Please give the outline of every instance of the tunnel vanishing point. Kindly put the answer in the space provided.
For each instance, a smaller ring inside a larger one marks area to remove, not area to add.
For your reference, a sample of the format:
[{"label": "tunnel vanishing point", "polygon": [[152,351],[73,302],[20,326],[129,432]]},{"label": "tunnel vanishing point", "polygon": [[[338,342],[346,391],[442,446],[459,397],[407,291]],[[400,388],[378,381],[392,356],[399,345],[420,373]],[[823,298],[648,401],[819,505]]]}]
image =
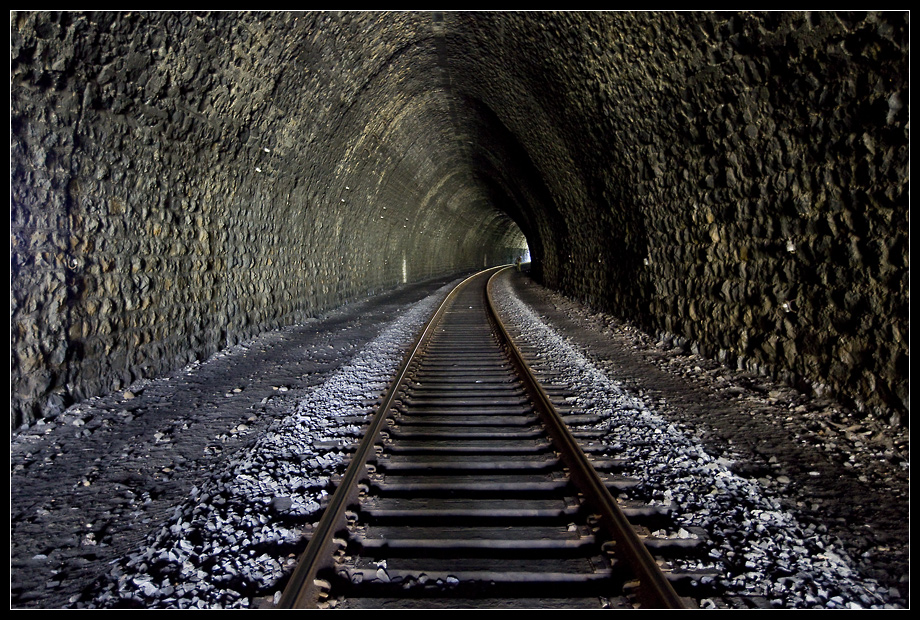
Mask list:
[{"label": "tunnel vanishing point", "polygon": [[169,12],[10,12],[11,246],[11,428],[57,413],[71,404],[183,366],[260,333],[317,316],[344,303],[406,283],[508,262],[530,253],[534,278],[549,288],[727,365],[780,379],[808,392],[824,394],[895,425],[909,422],[909,13],[762,12]]}]

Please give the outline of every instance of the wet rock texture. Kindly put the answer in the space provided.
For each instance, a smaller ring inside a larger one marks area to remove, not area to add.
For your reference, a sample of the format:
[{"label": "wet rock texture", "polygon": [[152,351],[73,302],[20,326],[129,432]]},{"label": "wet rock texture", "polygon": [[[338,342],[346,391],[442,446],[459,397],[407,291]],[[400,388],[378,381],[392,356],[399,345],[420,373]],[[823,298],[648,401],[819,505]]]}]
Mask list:
[{"label": "wet rock texture", "polygon": [[378,12],[269,13],[113,12],[18,12],[11,14],[11,422],[13,429],[86,398],[186,364],[267,330],[301,321],[371,291],[450,272],[513,260],[527,242],[539,281],[578,300],[694,346],[699,353],[845,401],[896,424],[908,418],[908,13]]},{"label": "wet rock texture", "polygon": [[12,140],[12,426],[59,411],[71,403],[198,360],[263,331],[301,321],[366,294],[442,274],[511,260],[524,244],[521,232],[433,156],[456,148],[441,121],[444,93],[428,87],[438,71],[429,38],[430,18],[424,15],[146,12],[61,13],[41,12],[11,15]]},{"label": "wet rock texture", "polygon": [[542,282],[594,307],[696,344],[699,352],[824,393],[829,391],[896,422],[908,422],[908,128],[907,17],[904,13],[856,14],[813,13],[721,14],[636,12],[615,14],[455,15],[451,62],[476,79],[474,95],[497,113],[528,154],[536,177],[558,211],[538,209],[528,236]]}]

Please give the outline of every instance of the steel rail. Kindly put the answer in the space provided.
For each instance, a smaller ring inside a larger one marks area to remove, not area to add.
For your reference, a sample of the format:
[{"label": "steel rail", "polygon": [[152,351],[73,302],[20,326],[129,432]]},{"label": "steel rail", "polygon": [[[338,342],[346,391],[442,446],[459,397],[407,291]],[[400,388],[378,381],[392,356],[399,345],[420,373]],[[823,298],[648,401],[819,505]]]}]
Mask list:
[{"label": "steel rail", "polygon": [[385,425],[404,379],[416,354],[430,337],[433,329],[438,323],[448,305],[462,288],[484,272],[480,272],[465,279],[448,294],[428,321],[402,362],[362,441],[356,451],[297,564],[279,601],[277,608],[315,608],[322,588],[315,582],[318,571],[327,566],[331,559],[336,533],[347,524],[347,508],[357,499],[358,483],[364,474],[368,459],[373,454],[378,435]]},{"label": "steel rail", "polygon": [[616,543],[614,551],[628,562],[639,582],[638,598],[642,607],[659,608],[688,608],[687,604],[676,592],[634,529],[555,408],[546,392],[537,380],[501,319],[495,306],[492,291],[493,282],[507,267],[496,272],[490,279],[487,285],[488,308],[496,329],[500,333],[511,358],[534,401],[551,437],[560,449],[560,456],[568,467],[575,483],[582,490],[585,500],[597,511],[601,523]]},{"label": "steel rail", "polygon": [[375,446],[394,409],[398,408],[398,395],[418,353],[426,346],[448,307],[460,292],[472,279],[492,272],[484,296],[490,321],[497,336],[504,341],[502,345],[524,384],[527,391],[576,487],[580,489],[585,501],[596,514],[598,523],[612,544],[614,553],[629,565],[639,586],[634,591],[641,606],[655,608],[685,608],[690,606],[676,593],[604,484],[535,377],[499,317],[492,295],[492,282],[505,267],[481,271],[466,279],[449,293],[422,330],[400,366],[350,463],[330,500],[277,605],[281,608],[312,608],[317,606],[327,584],[317,578],[320,572],[334,565],[333,552],[340,541],[336,536],[347,528],[349,509],[360,501],[360,483],[368,473],[368,462],[375,453]]}]

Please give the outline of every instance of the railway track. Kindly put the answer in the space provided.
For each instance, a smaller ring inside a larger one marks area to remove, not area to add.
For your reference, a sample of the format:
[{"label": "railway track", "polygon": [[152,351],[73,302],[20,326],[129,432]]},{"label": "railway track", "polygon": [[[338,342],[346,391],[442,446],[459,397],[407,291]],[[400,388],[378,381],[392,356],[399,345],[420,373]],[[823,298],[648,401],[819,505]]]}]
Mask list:
[{"label": "railway track", "polygon": [[566,426],[491,309],[487,282],[495,269],[468,278],[450,294],[423,331],[380,406],[285,589],[278,605],[283,608],[318,607],[334,601],[338,607],[361,608],[400,607],[635,607],[676,608],[692,606],[688,598],[678,595],[638,528],[627,519],[627,511],[643,517],[643,507],[622,509],[612,494],[631,482],[605,471],[617,464],[590,460]]}]

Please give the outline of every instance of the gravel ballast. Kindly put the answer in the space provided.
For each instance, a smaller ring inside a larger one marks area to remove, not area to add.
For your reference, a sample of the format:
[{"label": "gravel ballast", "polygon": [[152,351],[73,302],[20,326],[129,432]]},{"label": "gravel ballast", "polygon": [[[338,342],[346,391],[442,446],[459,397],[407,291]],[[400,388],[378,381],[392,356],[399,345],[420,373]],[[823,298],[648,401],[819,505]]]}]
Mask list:
[{"label": "gravel ballast", "polygon": [[[655,376],[635,359],[631,365],[604,364],[602,347],[584,348],[593,328],[581,333],[568,322],[603,324],[608,334],[631,331],[610,317],[594,314],[568,300],[552,295],[518,276],[513,287],[505,276],[499,279],[497,294],[505,321],[515,326],[517,338],[528,345],[531,354],[552,371],[553,382],[578,395],[566,403],[598,420],[591,425],[573,426],[573,430],[601,430],[612,454],[632,464],[623,473],[641,482],[626,497],[675,508],[677,522],[689,531],[697,527],[708,533],[709,560],[675,563],[677,571],[717,571],[722,575],[712,587],[720,592],[723,600],[702,599],[701,607],[723,606],[726,599],[743,605],[782,608],[897,608],[904,604],[898,576],[879,571],[886,583],[880,583],[848,554],[872,555],[871,543],[865,549],[840,538],[833,507],[824,506],[823,518],[816,519],[806,508],[810,497],[794,498],[793,482],[783,461],[790,453],[782,447],[773,454],[753,454],[729,441],[703,441],[700,427],[681,421],[668,397],[675,388],[665,389],[666,382],[638,387]],[[788,403],[779,404],[781,393],[795,400],[802,425],[808,424],[804,400],[774,384],[774,402],[764,398],[759,412],[745,411],[746,406],[731,407],[728,416],[745,416],[747,424],[773,426],[770,416],[789,417]],[[832,474],[831,463],[812,457],[813,468],[805,472],[813,486],[821,486],[817,480]],[[842,489],[846,478],[865,486],[867,476],[847,476],[844,466],[832,485]],[[894,465],[887,483],[906,482],[907,468]],[[842,514],[847,503],[864,499],[865,495],[836,497]],[[711,407],[708,424],[719,426],[720,407]],[[716,395],[697,392],[692,395],[710,405],[717,401]],[[514,290],[529,290],[534,307],[525,304]],[[741,394],[744,376],[737,375],[731,392]],[[562,313],[566,321],[554,324],[546,314]],[[685,362],[702,373],[694,356],[683,355]],[[852,463],[851,456],[841,451],[836,457],[843,463]],[[670,368],[672,372],[680,365],[674,355]],[[771,404],[776,410],[766,413],[761,409]],[[862,456],[872,458],[878,455],[864,450]],[[906,526],[902,551],[906,554]],[[729,377],[729,371],[720,369],[721,376]],[[637,348],[642,340],[633,333]],[[893,459],[906,466],[907,460]]]},{"label": "gravel ballast", "polygon": [[[422,323],[447,291],[448,279],[408,287],[349,306],[320,319],[267,334],[171,375],[76,405],[55,418],[17,431],[11,437],[11,608],[252,608],[275,601],[335,476],[344,472],[348,447]],[[655,337],[554,294],[514,271],[499,279],[504,314],[577,393],[571,403],[598,420],[589,427],[604,430],[604,441],[641,465],[626,473],[640,481],[631,498],[672,506],[686,530],[702,527],[710,536],[707,557],[677,568],[718,568],[723,598],[702,601],[705,608],[726,605],[796,608],[895,608],[908,606],[909,443],[906,432],[884,428],[832,403],[699,358],[666,336]]]},{"label": "gravel ballast", "polygon": [[426,317],[457,277],[411,285],[347,306],[306,323],[268,333],[159,379],[139,382],[122,391],[82,402],[54,418],[20,429],[11,435],[11,608],[159,607],[172,608],[248,608],[271,596],[320,507],[330,476],[341,471],[345,447],[359,433],[356,425],[399,358]]}]

